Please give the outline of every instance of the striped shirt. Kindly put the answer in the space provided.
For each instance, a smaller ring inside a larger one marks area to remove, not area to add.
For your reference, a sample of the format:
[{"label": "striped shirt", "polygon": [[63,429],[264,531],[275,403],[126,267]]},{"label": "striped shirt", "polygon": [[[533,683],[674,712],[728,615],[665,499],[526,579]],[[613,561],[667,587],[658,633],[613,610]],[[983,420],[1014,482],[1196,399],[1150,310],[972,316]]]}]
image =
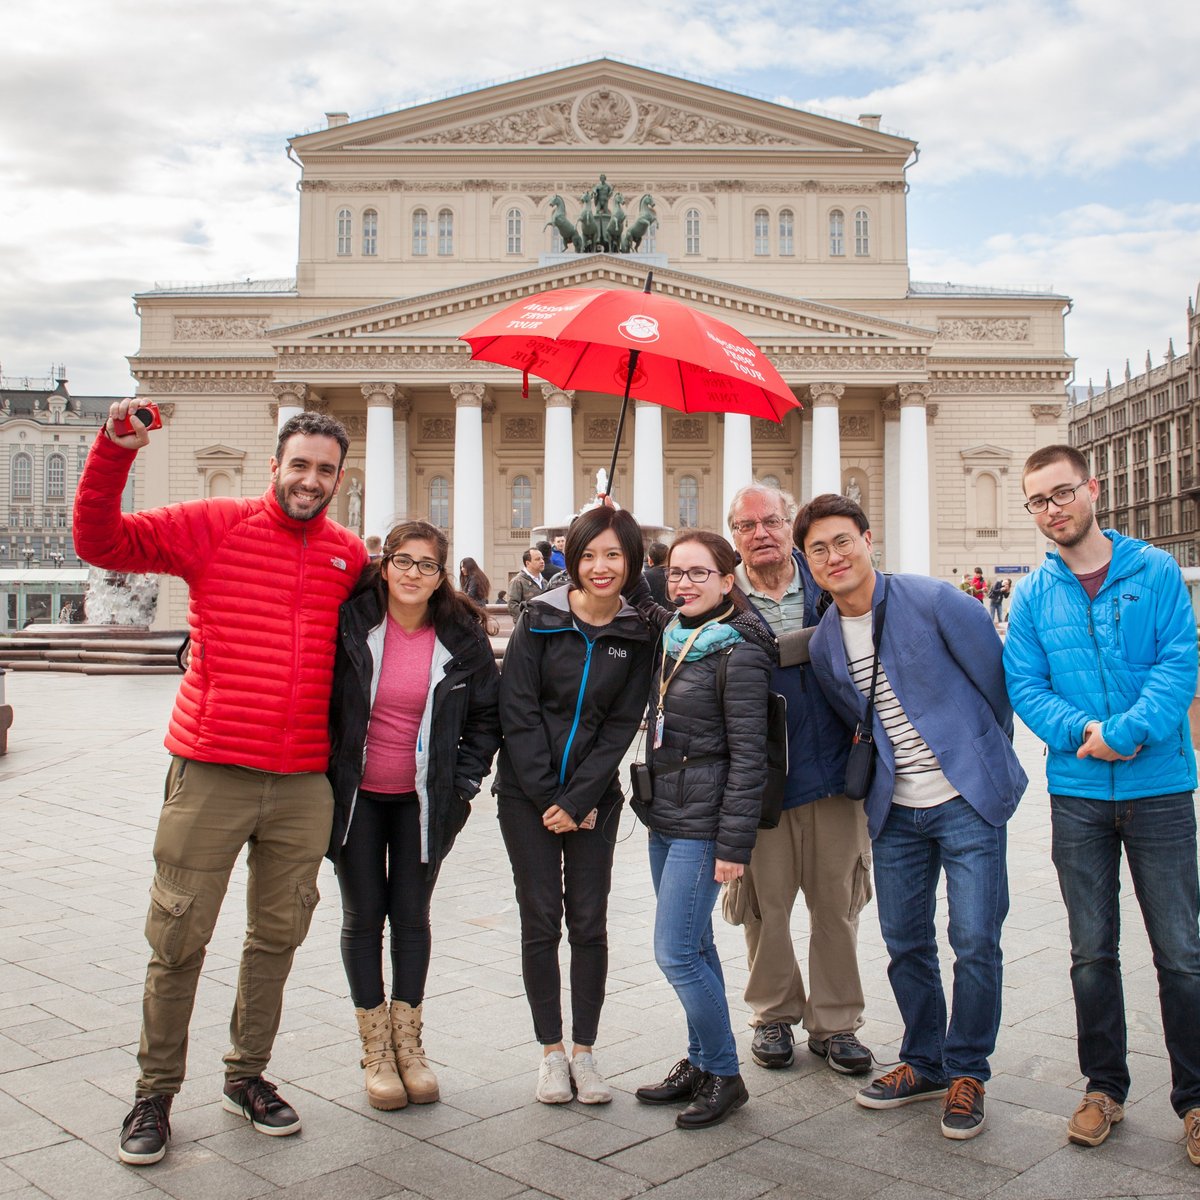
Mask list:
[{"label": "striped shirt", "polygon": [[[959,794],[943,773],[938,759],[907,717],[887,678],[881,661],[875,695],[875,708],[893,751],[895,766],[893,802],[903,807],[930,808],[942,804]],[[849,673],[854,684],[865,697],[870,695],[874,657],[873,630],[873,611],[858,617],[840,617]]]},{"label": "striped shirt", "polygon": [[755,589],[751,582],[744,563],[739,563],[735,569],[735,581],[750,599],[776,636],[804,628],[805,619],[804,590],[799,568],[793,559],[793,579],[779,600]]}]

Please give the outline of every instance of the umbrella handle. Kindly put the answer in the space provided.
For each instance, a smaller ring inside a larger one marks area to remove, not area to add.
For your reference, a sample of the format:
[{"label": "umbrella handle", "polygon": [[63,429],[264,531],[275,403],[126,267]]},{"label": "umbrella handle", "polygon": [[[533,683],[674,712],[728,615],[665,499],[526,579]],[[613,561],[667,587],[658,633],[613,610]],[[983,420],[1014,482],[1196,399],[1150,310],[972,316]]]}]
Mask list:
[{"label": "umbrella handle", "polygon": [[618,457],[629,400],[631,385],[640,351],[633,348],[630,352],[625,388],[614,441],[613,453],[608,478],[608,490],[606,494],[611,497],[613,493],[613,485]]}]

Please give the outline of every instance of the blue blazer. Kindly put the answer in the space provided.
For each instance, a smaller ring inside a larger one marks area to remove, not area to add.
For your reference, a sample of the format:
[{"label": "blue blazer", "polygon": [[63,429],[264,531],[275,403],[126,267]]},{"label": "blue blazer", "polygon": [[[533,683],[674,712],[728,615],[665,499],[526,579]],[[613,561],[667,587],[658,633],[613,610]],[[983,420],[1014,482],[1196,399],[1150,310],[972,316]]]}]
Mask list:
[{"label": "blue blazer", "polygon": [[[983,604],[943,581],[915,575],[891,576],[880,663],[908,718],[939,759],[942,770],[960,795],[992,826],[1002,826],[1014,812],[1028,782],[1012,746],[1013,716],[1005,684],[1001,644]],[[814,672],[831,705],[852,728],[865,717],[866,699],[850,679],[838,610],[830,606],[809,645]],[[865,803],[870,835],[877,838],[891,808],[895,772],[892,748],[876,712],[873,718],[877,755],[875,775]],[[884,577],[876,572],[873,611],[882,597]]]}]

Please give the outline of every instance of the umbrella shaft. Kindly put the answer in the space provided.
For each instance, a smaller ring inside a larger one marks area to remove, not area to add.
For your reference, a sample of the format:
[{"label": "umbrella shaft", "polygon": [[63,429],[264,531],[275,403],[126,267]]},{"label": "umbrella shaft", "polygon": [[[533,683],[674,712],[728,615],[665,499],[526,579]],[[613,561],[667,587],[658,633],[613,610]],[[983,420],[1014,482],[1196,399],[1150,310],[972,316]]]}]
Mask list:
[{"label": "umbrella shaft", "polygon": [[607,481],[607,493],[611,498],[614,489],[613,484],[629,400],[630,389],[640,351],[634,348],[630,353],[625,388],[614,441],[613,454]]}]

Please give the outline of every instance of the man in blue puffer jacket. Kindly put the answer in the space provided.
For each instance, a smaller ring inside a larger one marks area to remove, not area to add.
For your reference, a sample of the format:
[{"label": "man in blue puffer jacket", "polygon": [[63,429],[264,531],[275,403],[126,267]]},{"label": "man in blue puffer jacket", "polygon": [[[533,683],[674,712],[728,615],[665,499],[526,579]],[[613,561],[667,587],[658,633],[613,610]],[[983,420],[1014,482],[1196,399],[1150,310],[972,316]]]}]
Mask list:
[{"label": "man in blue puffer jacket", "polygon": [[1010,696],[1016,712],[1047,745],[1053,856],[1068,914],[1080,1069],[1088,1081],[1084,1098],[1068,1124],[1069,1140],[1098,1146],[1121,1119],[1130,1081],[1126,1058],[1126,1028],[1118,948],[1120,856],[1125,849],[1157,968],[1164,1035],[1172,1070],[1171,1104],[1185,1122],[1188,1157],[1200,1166],[1200,900],[1194,796],[1197,776],[1187,717],[1197,678],[1197,629],[1179,568],[1169,554],[1135,539],[1100,529],[1093,510],[1100,491],[1084,457],[1069,445],[1051,445],[1035,452],[1023,467],[1025,506],[1047,538],[1060,548],[1014,592],[1004,658]]}]

